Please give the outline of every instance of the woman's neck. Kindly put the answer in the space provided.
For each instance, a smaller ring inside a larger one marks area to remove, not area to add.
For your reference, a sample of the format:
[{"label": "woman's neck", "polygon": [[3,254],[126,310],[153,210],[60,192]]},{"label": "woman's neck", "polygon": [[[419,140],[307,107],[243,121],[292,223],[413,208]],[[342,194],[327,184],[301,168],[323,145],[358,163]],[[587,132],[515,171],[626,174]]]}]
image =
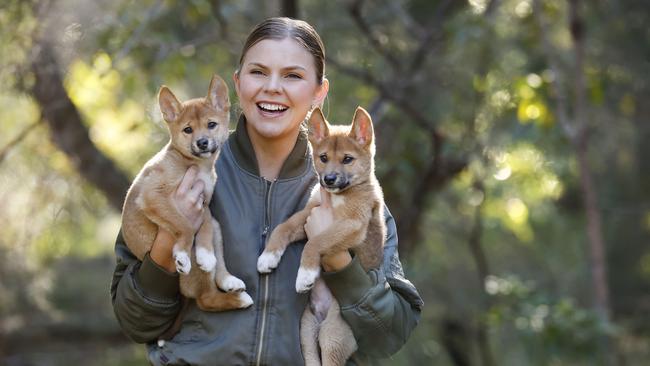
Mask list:
[{"label": "woman's neck", "polygon": [[273,181],[277,179],[284,163],[294,147],[299,133],[297,129],[293,133],[271,139],[264,138],[254,132],[247,126],[249,137],[254,150],[258,165],[259,173],[262,177],[269,181]]}]

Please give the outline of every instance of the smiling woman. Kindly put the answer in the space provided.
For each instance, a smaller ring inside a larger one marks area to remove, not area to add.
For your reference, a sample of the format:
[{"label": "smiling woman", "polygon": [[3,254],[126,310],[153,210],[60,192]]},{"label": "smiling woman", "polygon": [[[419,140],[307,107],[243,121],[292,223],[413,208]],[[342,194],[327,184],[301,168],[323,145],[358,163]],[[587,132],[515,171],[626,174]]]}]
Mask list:
[{"label": "smiling woman", "polygon": [[[327,94],[329,86],[327,79],[320,77],[312,55],[299,43],[293,38],[267,39],[257,42],[246,51],[239,69],[233,76],[237,93],[243,113],[246,117],[248,134],[254,146],[257,159],[263,170],[261,175],[270,180],[276,179],[283,161],[291,150],[299,132],[298,126],[303,122],[308,112],[315,106],[320,105]],[[270,152],[280,159],[269,159],[263,151]]]},{"label": "smiling woman", "polygon": [[[234,365],[299,365],[304,363],[300,340],[301,317],[307,305],[308,295],[296,292],[295,284],[305,239],[289,247],[273,273],[257,273],[257,258],[275,227],[305,207],[311,192],[318,182],[306,136],[301,124],[313,109],[321,104],[330,86],[324,76],[324,49],[319,36],[308,23],[287,18],[271,18],[258,25],[250,34],[245,44],[238,69],[233,76],[242,111],[237,127],[224,145],[216,164],[218,179],[210,206],[210,214],[220,223],[224,246],[224,258],[232,274],[243,281],[254,302],[249,309],[212,313],[201,310],[191,301],[182,316],[179,332],[160,346],[155,342],[174,322],[181,308],[178,286],[178,274],[166,271],[173,268],[172,250],[175,239],[171,233],[159,229],[151,252],[140,262],[130,253],[121,236],[116,243],[118,262],[113,280],[112,293],[115,313],[125,333],[138,342],[148,343],[148,356],[151,364]],[[386,357],[396,352],[406,341],[419,319],[422,301],[414,286],[404,278],[397,252],[396,228],[392,216],[385,209],[387,230],[382,267],[365,272],[358,259],[344,249],[322,257],[323,279],[341,306],[343,319],[348,322],[358,342],[358,350],[346,364],[366,364],[371,358]],[[307,234],[321,232],[331,224],[331,207],[322,206],[311,210]],[[178,189],[174,198],[179,207],[186,207],[192,196]],[[188,218],[198,213],[187,209]]]}]

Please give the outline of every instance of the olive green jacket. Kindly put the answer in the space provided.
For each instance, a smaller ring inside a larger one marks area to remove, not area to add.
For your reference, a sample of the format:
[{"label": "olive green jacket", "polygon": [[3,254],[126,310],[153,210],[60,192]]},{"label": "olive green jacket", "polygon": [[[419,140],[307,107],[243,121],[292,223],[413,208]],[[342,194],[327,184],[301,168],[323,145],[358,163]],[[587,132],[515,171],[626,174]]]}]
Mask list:
[{"label": "olive green jacket", "polygon": [[[181,308],[178,275],[166,272],[146,256],[142,262],[133,256],[119,234],[115,248],[117,260],[111,287],[112,302],[117,319],[125,334],[134,341],[147,344],[148,358],[152,365],[303,365],[299,336],[300,319],[308,300],[307,294],[296,294],[295,283],[304,241],[289,246],[276,270],[269,274],[259,274],[255,266],[269,233],[279,224],[305,206],[312,188],[317,182],[305,133],[301,133],[277,180],[271,183],[259,176],[255,155],[242,119],[224,146],[216,164],[218,180],[210,207],[213,216],[220,222],[223,234],[225,262],[230,272],[244,281],[255,304],[246,309],[215,313],[201,312],[192,301],[183,319],[181,331],[159,348],[156,338],[170,327]],[[393,218],[386,209],[387,236],[382,269],[365,272],[355,258],[345,269],[332,273],[323,273],[323,277],[341,306],[342,315],[352,328],[359,348],[347,364],[369,364],[373,358],[386,357],[396,352],[405,342],[418,321],[423,303],[415,288],[404,276],[398,256],[396,230]]]}]

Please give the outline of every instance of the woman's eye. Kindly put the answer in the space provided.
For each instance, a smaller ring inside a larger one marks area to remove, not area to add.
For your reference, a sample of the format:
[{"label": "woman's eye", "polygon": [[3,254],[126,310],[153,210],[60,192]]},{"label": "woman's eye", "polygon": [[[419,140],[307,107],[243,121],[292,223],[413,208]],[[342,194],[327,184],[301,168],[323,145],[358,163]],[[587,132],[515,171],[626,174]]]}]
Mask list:
[{"label": "woman's eye", "polygon": [[261,70],[255,69],[250,71],[250,74],[257,75],[264,75],[264,74]]},{"label": "woman's eye", "polygon": [[347,164],[351,163],[354,159],[354,157],[350,156],[345,156],[342,161],[343,164]]},{"label": "woman's eye", "polygon": [[194,130],[190,127],[185,127],[183,130],[183,132],[187,134],[191,134],[193,131]]},{"label": "woman's eye", "polygon": [[287,75],[287,78],[298,79],[302,79],[302,76],[298,74],[292,73],[291,73]]},{"label": "woman's eye", "polygon": [[214,129],[217,125],[217,123],[213,121],[209,121],[208,124],[208,128],[210,129]]},{"label": "woman's eye", "polygon": [[326,154],[321,154],[319,157],[321,161],[321,162],[326,163],[328,162],[328,158]]}]

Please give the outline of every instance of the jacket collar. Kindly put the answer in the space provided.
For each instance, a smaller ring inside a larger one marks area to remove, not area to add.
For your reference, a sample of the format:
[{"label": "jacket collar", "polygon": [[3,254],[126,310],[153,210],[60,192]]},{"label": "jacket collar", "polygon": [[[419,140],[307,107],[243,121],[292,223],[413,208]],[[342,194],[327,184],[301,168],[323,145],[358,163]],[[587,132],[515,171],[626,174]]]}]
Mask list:
[{"label": "jacket collar", "polygon": [[[243,114],[239,118],[235,131],[230,134],[229,143],[234,156],[239,165],[245,170],[252,174],[259,176],[259,169],[254,150],[246,128],[246,120]],[[299,133],[293,149],[282,166],[278,179],[283,179],[292,178],[303,174],[309,161],[308,139],[306,130],[302,129]]]}]

